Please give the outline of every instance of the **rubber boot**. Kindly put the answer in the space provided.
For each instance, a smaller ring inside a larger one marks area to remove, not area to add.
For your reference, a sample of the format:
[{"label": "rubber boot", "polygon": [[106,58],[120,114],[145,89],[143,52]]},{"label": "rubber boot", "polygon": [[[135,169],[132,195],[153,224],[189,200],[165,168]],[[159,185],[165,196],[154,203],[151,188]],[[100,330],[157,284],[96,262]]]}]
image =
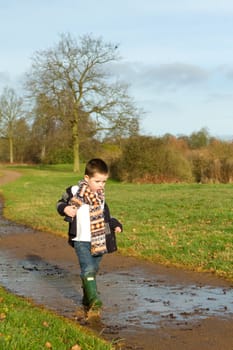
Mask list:
[{"label": "rubber boot", "polygon": [[96,280],[94,275],[89,275],[89,276],[82,278],[84,294],[83,299],[83,305],[88,306],[89,309],[95,309],[97,310],[101,308],[102,304],[97,292]]},{"label": "rubber boot", "polygon": [[87,296],[85,290],[84,285],[82,286],[83,292],[83,294],[82,303],[85,308],[88,308],[89,306],[89,304]]}]

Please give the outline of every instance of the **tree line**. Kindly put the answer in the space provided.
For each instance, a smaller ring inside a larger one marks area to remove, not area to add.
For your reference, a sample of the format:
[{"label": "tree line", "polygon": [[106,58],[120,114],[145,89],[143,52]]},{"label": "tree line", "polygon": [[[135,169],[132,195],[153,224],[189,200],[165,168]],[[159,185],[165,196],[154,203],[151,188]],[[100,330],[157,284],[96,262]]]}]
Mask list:
[{"label": "tree line", "polygon": [[112,162],[112,172],[115,178],[122,181],[142,183],[190,183],[194,182],[199,183],[233,183],[233,142],[221,140],[210,136],[207,130],[204,128],[199,131],[195,132],[188,136],[182,135],[178,137],[168,134],[161,137],[153,137],[140,135],[128,138],[124,143],[121,155],[117,160]]},{"label": "tree line", "polygon": [[78,172],[80,163],[94,157],[102,157],[110,164],[112,176],[120,181],[161,183],[162,182],[218,182],[227,183],[233,181],[233,143],[211,137],[206,129],[202,129],[189,135],[182,135],[178,137],[168,134],[161,137],[153,137],[140,134],[140,120],[143,116],[144,112],[137,107],[135,102],[128,92],[129,87],[125,82],[119,81],[111,72],[111,65],[120,59],[117,45],[110,43],[106,43],[100,38],[96,38],[90,35],[85,35],[77,40],[69,34],[62,34],[57,44],[48,49],[35,52],[30,69],[25,75],[20,94],[12,88],[6,86],[0,97],[0,162],[44,164],[72,163],[74,172]]},{"label": "tree line", "polygon": [[[0,130],[1,140],[4,146],[4,139],[8,140],[9,150],[9,159],[11,163],[19,159],[23,161],[46,161],[54,159],[56,152],[59,161],[59,153],[65,154],[70,153],[73,161],[74,171],[79,171],[80,155],[80,147],[82,143],[87,141],[94,137],[99,138],[107,134],[114,138],[131,136],[137,133],[139,129],[139,118],[140,112],[128,91],[128,85],[118,80],[111,72],[110,66],[119,59],[118,45],[104,42],[102,38],[96,38],[91,35],[84,35],[77,40],[68,33],[60,35],[60,40],[51,48],[34,52],[30,69],[25,75],[25,79],[22,87],[25,92],[24,99],[18,96],[14,89],[6,87],[0,99]],[[56,143],[56,151],[50,146]]]}]

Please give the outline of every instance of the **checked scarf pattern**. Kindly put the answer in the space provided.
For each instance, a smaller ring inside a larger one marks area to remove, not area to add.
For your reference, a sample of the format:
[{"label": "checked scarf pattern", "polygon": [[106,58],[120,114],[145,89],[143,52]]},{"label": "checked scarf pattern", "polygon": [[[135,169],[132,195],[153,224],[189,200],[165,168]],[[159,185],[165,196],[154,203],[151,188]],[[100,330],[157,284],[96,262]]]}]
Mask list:
[{"label": "checked scarf pattern", "polygon": [[105,226],[103,209],[104,199],[104,192],[105,191],[101,190],[95,193],[90,190],[88,184],[85,180],[81,180],[78,184],[79,188],[76,194],[71,200],[72,205],[79,207],[83,204],[89,204],[90,221],[91,241],[91,254],[94,256],[101,255],[108,252],[107,251],[106,245]]}]

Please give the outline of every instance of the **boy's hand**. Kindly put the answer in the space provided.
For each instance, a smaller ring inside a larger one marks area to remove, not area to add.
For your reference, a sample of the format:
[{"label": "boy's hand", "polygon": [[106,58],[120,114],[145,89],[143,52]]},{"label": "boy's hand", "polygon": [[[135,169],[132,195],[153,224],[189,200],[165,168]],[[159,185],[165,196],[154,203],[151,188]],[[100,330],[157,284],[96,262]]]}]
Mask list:
[{"label": "boy's hand", "polygon": [[114,230],[115,233],[119,233],[123,231],[121,229],[118,225]]},{"label": "boy's hand", "polygon": [[65,215],[66,215],[73,218],[74,217],[76,216],[77,208],[77,207],[73,205],[69,205],[65,207],[64,211]]}]

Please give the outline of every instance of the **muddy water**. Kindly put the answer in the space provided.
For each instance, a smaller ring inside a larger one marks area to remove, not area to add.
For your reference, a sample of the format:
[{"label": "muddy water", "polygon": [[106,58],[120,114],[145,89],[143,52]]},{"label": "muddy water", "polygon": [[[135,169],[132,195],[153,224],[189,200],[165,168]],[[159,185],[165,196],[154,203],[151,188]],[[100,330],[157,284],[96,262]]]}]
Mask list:
[{"label": "muddy water", "polygon": [[[105,302],[103,316],[103,320],[108,324],[113,324],[119,326],[131,326],[134,324],[141,327],[149,328],[153,328],[160,325],[161,321],[166,319],[180,321],[203,318],[215,315],[225,317],[229,316],[233,314],[233,292],[230,288],[207,286],[174,284],[170,284],[160,276],[156,276],[152,281],[150,276],[142,276],[142,271],[135,268],[129,272],[120,271],[113,273],[103,274],[98,277],[102,297]],[[52,309],[66,316],[70,316],[73,313],[76,306],[81,304],[81,291],[79,278],[75,265],[65,269],[45,262],[36,256],[28,256],[26,260],[18,260],[13,258],[6,252],[1,252],[0,262],[1,274],[1,284],[11,291],[17,294],[30,297],[38,303],[47,305]],[[109,295],[108,285],[111,285],[111,295]]]},{"label": "muddy water", "polygon": [[[100,275],[98,281],[101,286],[100,291],[105,304],[102,317],[104,323],[112,329],[126,328],[131,330],[135,327],[146,328],[158,328],[162,323],[175,323],[201,319],[212,316],[227,317],[233,315],[233,291],[229,288],[206,286],[174,284],[170,284],[160,276],[156,276],[153,281],[149,276],[142,276],[142,271],[135,268],[129,274],[122,271]],[[81,291],[79,279],[75,265],[65,269],[45,262],[36,256],[30,256],[25,260],[14,259],[6,252],[1,252],[0,262],[1,274],[1,284],[11,291],[19,295],[30,297],[38,303],[42,304],[67,317],[73,317],[76,306],[81,304]],[[106,292],[111,284],[111,295]]]},{"label": "muddy water", "polygon": [[[169,283],[166,276],[160,275],[152,276],[141,269],[136,267],[131,267],[130,271],[119,270],[115,272],[101,273],[98,277],[99,288],[105,304],[103,315],[103,320],[109,324],[112,323],[119,326],[131,326],[135,324],[140,327],[151,328],[157,327],[164,320],[175,321],[184,321],[190,319],[206,318],[211,316],[226,317],[233,315],[233,289],[229,287],[220,287],[197,284],[177,283]],[[67,265],[62,262],[62,266],[46,262],[38,255],[27,255],[26,259],[16,259],[6,251],[0,251],[0,268],[1,272],[0,283],[11,291],[17,294],[27,296],[39,303],[44,304],[64,315],[69,315],[73,313],[76,306],[81,304],[82,291],[80,285],[79,272],[76,264]],[[32,235],[36,235],[34,231],[24,227],[13,224],[1,218],[0,237],[9,234],[21,234],[26,231]],[[109,286],[111,286],[111,293],[109,294]]]},{"label": "muddy water", "polygon": [[[120,265],[115,269],[108,270],[105,263],[98,277],[98,285],[104,304],[102,316],[103,323],[109,325],[104,331],[114,333],[114,329],[117,331],[127,329],[127,332],[136,332],[140,329],[156,329],[162,325],[184,325],[191,321],[193,322],[213,316],[220,318],[229,318],[233,316],[233,290],[229,285],[203,284],[191,279],[183,281],[177,281],[162,270],[160,273],[153,274],[141,265],[134,265],[127,269]],[[17,257],[1,243],[8,237],[18,237],[28,235],[36,242],[38,236],[36,232],[25,227],[14,224],[0,216],[0,283],[13,293],[31,298],[38,304],[42,304],[64,316],[74,318],[76,308],[81,306],[82,291],[80,283],[78,266],[76,260],[64,261],[59,261],[51,259],[46,259],[40,254],[32,252]]]}]

